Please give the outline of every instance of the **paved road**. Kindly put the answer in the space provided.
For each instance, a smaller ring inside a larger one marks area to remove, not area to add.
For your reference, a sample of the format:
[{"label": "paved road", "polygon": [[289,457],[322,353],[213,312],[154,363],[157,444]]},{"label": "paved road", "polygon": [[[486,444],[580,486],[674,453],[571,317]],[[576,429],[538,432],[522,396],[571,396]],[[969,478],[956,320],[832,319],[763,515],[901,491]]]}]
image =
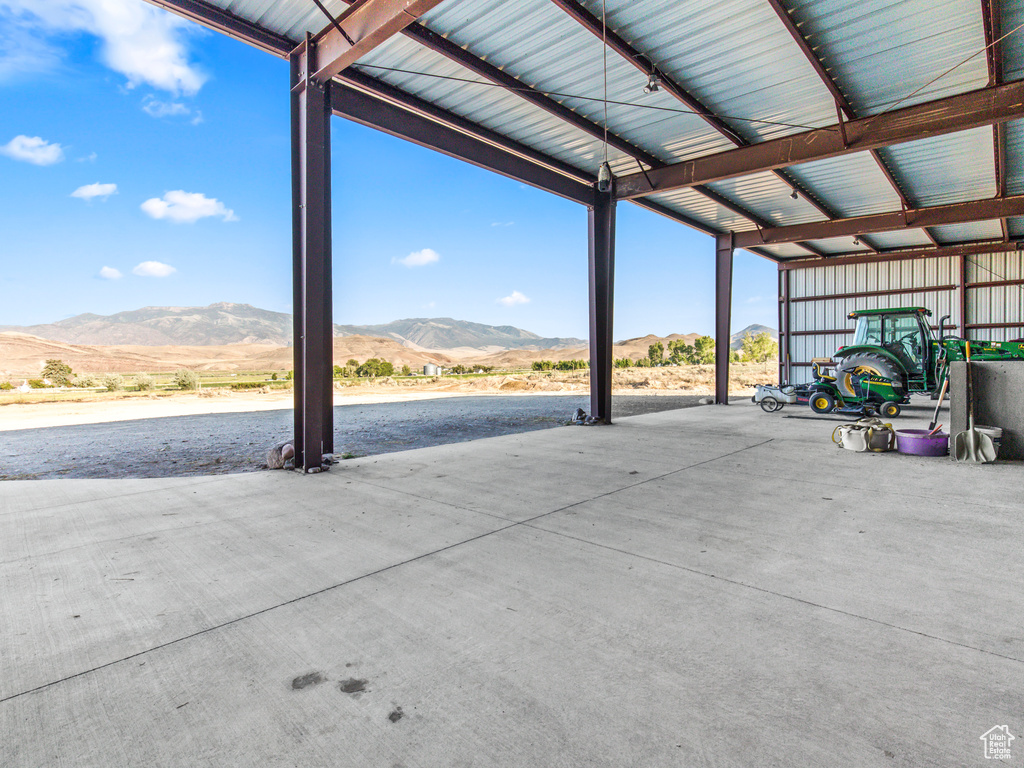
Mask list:
[{"label": "paved road", "polygon": [[[55,478],[110,478],[183,476],[264,470],[266,451],[271,445],[290,439],[292,428],[292,410],[271,411],[174,417],[0,432],[0,480]],[[589,396],[580,393],[566,395],[461,397],[394,403],[336,406],[335,411],[335,455],[351,454],[365,456],[559,426],[569,420],[577,408],[589,409]],[[696,406],[699,396],[627,395],[614,398],[614,415],[624,416]]]}]

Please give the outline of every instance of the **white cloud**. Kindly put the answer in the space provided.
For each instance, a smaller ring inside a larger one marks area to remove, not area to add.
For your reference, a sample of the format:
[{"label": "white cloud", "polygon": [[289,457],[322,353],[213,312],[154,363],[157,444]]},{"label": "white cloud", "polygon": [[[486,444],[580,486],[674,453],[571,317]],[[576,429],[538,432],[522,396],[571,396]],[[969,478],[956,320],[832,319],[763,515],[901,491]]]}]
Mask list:
[{"label": "white cloud", "polygon": [[122,273],[114,267],[103,266],[99,272],[100,277],[105,279],[112,280],[120,279],[122,277]]},{"label": "white cloud", "polygon": [[191,114],[190,108],[183,103],[179,102],[166,102],[158,100],[151,96],[147,96],[143,101],[142,109],[152,117],[159,118]]},{"label": "white cloud", "polygon": [[[188,60],[187,38],[196,28],[183,19],[146,3],[113,0],[0,0],[0,27],[3,31],[0,52],[16,51],[21,59],[5,66],[13,71],[31,72],[33,58],[37,66],[51,68],[64,56],[47,37],[55,33],[87,32],[102,40],[101,56],[106,66],[126,76],[130,89],[144,83],[174,94],[195,94],[208,78]],[[37,40],[34,48],[26,52],[15,47],[21,38]],[[6,68],[0,63],[0,73]]]},{"label": "white cloud", "polygon": [[226,222],[238,220],[233,211],[215,198],[207,198],[203,193],[189,193],[182,190],[169,191],[161,198],[151,198],[142,203],[141,209],[154,219],[167,219],[175,223],[192,223],[203,218],[220,216]]},{"label": "white cloud", "polygon": [[514,221],[509,221],[507,222],[492,222],[490,226],[493,227],[508,227],[514,225]]},{"label": "white cloud", "polygon": [[391,263],[398,263],[410,268],[415,267],[428,265],[439,261],[440,257],[434,250],[428,248],[411,253],[403,258],[393,258]]},{"label": "white cloud", "polygon": [[134,267],[132,271],[135,275],[147,277],[157,277],[159,278],[166,277],[176,272],[175,268],[167,264],[156,261],[145,261]]},{"label": "white cloud", "polygon": [[117,185],[114,183],[105,184],[96,183],[82,186],[71,193],[71,197],[80,198],[86,200],[91,200],[98,197],[105,200],[111,195],[117,193]]},{"label": "white cloud", "polygon": [[95,162],[98,156],[95,151],[88,155],[76,159],[76,162]]},{"label": "white cloud", "polygon": [[520,292],[515,290],[510,295],[499,299],[496,301],[504,306],[509,307],[529,303],[530,299]]},{"label": "white cloud", "polygon": [[30,137],[23,135],[18,135],[5,145],[0,148],[0,153],[13,159],[42,166],[55,164],[64,160],[64,151],[59,143],[51,143],[39,137]]}]

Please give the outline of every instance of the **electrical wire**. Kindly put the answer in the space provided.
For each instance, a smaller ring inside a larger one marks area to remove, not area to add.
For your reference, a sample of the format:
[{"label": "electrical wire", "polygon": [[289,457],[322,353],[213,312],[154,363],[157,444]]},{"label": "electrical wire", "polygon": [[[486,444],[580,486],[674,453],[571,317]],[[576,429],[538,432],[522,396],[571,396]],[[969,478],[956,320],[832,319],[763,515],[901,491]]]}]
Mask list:
[{"label": "electrical wire", "polygon": [[874,115],[867,119],[867,124],[870,124],[871,120],[886,114],[936,82],[972,60],[1023,28],[1024,28],[1024,22],[965,59],[945,71],[899,100],[892,103],[883,111]]}]

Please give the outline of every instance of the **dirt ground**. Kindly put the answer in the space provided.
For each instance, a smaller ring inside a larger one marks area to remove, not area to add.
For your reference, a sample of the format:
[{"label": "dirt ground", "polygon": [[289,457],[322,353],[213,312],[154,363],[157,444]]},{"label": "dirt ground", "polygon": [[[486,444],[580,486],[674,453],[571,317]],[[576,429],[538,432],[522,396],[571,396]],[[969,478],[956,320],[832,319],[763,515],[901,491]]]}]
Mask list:
[{"label": "dirt ground", "polygon": [[[280,390],[234,392],[222,389],[168,396],[139,393],[131,397],[102,393],[71,400],[31,402],[15,402],[0,406],[0,480],[60,478],[160,477],[264,470],[268,447],[290,439],[292,432],[292,392]],[[337,382],[335,390],[335,456],[364,456],[564,425],[578,408],[589,410],[589,376],[584,372],[541,372],[522,375],[461,379],[380,380],[373,382]],[[616,370],[612,416],[618,417],[693,406],[713,393],[713,370],[709,365],[680,368]],[[736,397],[749,396],[753,382],[773,380],[774,368],[735,366],[729,388]]]},{"label": "dirt ground", "polygon": [[[0,433],[0,480],[55,478],[123,478],[184,476],[265,470],[266,452],[271,445],[290,439],[293,413],[289,407],[270,410],[197,414],[12,430]],[[372,455],[565,425],[577,408],[589,409],[589,396],[584,393],[563,394],[468,396],[353,403],[335,406],[335,457]],[[613,413],[619,417],[694,406],[703,398],[695,395],[647,395],[621,395],[614,398]]]}]

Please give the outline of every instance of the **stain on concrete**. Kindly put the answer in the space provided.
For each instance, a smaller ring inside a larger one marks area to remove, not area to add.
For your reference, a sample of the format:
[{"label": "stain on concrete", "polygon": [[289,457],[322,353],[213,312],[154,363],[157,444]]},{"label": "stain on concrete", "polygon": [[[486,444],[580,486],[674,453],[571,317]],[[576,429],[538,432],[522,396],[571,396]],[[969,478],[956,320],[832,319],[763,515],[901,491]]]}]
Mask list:
[{"label": "stain on concrete", "polygon": [[342,692],[350,694],[357,694],[365,691],[368,681],[364,679],[349,678],[340,682],[339,687]]},{"label": "stain on concrete", "polygon": [[390,722],[395,723],[404,717],[404,714],[400,706],[394,709],[389,715],[388,718]]},{"label": "stain on concrete", "polygon": [[297,677],[292,680],[291,687],[295,690],[299,690],[322,683],[325,679],[321,672],[312,672]]}]

